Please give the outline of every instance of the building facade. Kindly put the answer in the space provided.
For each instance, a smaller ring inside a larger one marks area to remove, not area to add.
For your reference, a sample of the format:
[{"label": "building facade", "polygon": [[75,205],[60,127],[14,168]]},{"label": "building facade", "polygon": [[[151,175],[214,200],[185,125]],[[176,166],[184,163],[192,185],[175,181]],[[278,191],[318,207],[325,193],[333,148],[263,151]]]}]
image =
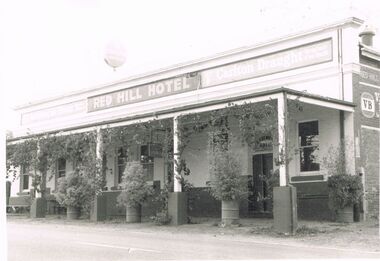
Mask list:
[{"label": "building facade", "polygon": [[[241,202],[241,216],[270,216],[273,208],[269,202],[258,198],[269,194],[262,178],[278,170],[280,178],[280,185],[294,185],[297,189],[298,216],[302,219],[331,219],[332,214],[328,208],[327,182],[328,172],[325,162],[332,148],[337,148],[345,141],[343,147],[347,173],[361,176],[366,193],[360,211],[363,218],[379,218],[380,106],[380,53],[372,47],[372,30],[363,31],[363,21],[354,17],[342,21],[260,44],[223,53],[210,58],[197,60],[106,85],[23,106],[17,108],[21,116],[19,129],[13,130],[13,138],[8,140],[9,144],[25,140],[31,135],[69,135],[82,132],[109,129],[157,120],[170,120],[173,127],[174,159],[177,155],[178,135],[177,122],[189,115],[199,115],[200,119],[215,111],[232,106],[243,106],[250,103],[259,106],[271,105],[277,113],[274,119],[276,132],[269,133],[263,132],[258,136],[256,146],[250,146],[238,139],[239,133],[238,122],[232,117],[228,118],[231,148],[239,158],[243,176],[247,177],[247,186],[254,195]],[[105,210],[106,217],[125,215],[125,210],[116,206],[116,197],[120,190],[121,175],[127,161],[137,160],[142,163],[150,181],[157,188],[164,188],[166,174],[174,167],[159,153],[162,149],[162,134],[158,131],[151,134],[148,142],[142,144],[133,140],[134,133],[129,133],[132,142],[107,148],[104,175],[106,182],[104,193],[107,197]],[[208,154],[209,133],[206,126],[203,131],[192,135],[181,155],[192,173],[185,178],[194,186],[189,193],[197,193],[193,200],[189,216],[215,216],[219,214],[220,204],[205,192],[210,180]],[[17,168],[19,175],[12,181],[10,203],[19,202],[30,193],[31,183],[27,170]],[[57,179],[72,170],[74,163],[61,158],[56,164],[56,175],[47,181],[47,186],[53,195],[57,185]],[[288,165],[278,164],[279,158],[285,152]],[[174,191],[179,191],[178,184],[174,183]],[[145,214],[152,214],[148,206]],[[296,103],[298,109],[289,108]]]}]

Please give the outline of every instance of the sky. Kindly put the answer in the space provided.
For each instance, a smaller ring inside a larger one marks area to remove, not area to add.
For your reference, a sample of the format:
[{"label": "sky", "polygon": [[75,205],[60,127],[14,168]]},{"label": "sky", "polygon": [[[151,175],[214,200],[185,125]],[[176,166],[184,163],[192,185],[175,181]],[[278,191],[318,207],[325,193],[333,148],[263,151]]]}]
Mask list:
[{"label": "sky", "polygon": [[[65,0],[48,1],[44,0],[23,1],[13,0],[0,3],[0,76],[2,123],[9,130],[19,122],[11,108],[16,106],[78,90],[97,86],[179,63],[196,59],[286,35],[291,33],[326,24],[352,16],[356,16],[380,28],[380,18],[376,18],[380,12],[380,4],[375,0],[348,0],[328,1],[288,0],[246,1],[240,0],[220,1],[163,1]],[[123,66],[114,71],[104,61],[106,46],[110,43],[116,43],[123,46],[126,60]]]}]

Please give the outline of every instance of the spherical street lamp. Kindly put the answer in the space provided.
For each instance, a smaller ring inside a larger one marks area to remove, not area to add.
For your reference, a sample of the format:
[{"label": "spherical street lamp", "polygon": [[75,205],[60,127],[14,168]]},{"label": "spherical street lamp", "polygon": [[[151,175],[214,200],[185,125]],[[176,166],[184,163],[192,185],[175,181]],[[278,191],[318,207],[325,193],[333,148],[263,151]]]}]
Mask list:
[{"label": "spherical street lamp", "polygon": [[125,50],[124,46],[120,43],[114,42],[110,42],[106,47],[105,52],[105,56],[104,60],[106,64],[113,68],[114,71],[119,67],[123,65],[126,59],[125,54]]}]

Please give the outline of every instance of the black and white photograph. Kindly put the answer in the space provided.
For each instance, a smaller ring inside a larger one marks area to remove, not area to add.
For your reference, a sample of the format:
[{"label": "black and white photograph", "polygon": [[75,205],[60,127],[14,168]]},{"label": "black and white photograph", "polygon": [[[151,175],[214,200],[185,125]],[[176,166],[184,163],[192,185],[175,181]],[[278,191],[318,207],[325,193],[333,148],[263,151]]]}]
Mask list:
[{"label": "black and white photograph", "polygon": [[379,194],[380,164],[380,2],[373,0],[266,0],[202,0],[156,0],[127,1],[117,0],[18,0],[0,2],[1,169],[0,182],[0,260],[31,261],[210,260],[380,260]]}]

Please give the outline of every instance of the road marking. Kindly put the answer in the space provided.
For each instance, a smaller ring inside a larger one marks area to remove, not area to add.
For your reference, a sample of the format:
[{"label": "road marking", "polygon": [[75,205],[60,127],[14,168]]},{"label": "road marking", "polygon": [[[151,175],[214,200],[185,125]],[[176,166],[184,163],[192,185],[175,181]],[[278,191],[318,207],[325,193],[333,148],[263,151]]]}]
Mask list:
[{"label": "road marking", "polygon": [[75,242],[83,245],[88,245],[92,246],[103,247],[119,249],[123,249],[128,251],[128,253],[130,253],[136,251],[152,252],[155,253],[161,253],[161,251],[154,250],[150,249],[137,248],[131,247],[120,246],[114,245],[103,244],[87,242],[86,242],[79,241]]},{"label": "road marking", "polygon": [[148,232],[136,231],[132,231],[128,233],[136,234],[149,235],[154,233],[152,232]]},{"label": "road marking", "polygon": [[289,247],[295,247],[308,248],[321,249],[332,250],[352,252],[363,253],[376,254],[380,254],[380,252],[372,251],[361,250],[355,249],[348,249],[332,247],[318,246],[310,246],[294,244],[280,243],[276,242],[272,242],[254,241],[234,240],[230,240],[234,242],[249,243],[259,244],[270,245],[275,245]]}]

